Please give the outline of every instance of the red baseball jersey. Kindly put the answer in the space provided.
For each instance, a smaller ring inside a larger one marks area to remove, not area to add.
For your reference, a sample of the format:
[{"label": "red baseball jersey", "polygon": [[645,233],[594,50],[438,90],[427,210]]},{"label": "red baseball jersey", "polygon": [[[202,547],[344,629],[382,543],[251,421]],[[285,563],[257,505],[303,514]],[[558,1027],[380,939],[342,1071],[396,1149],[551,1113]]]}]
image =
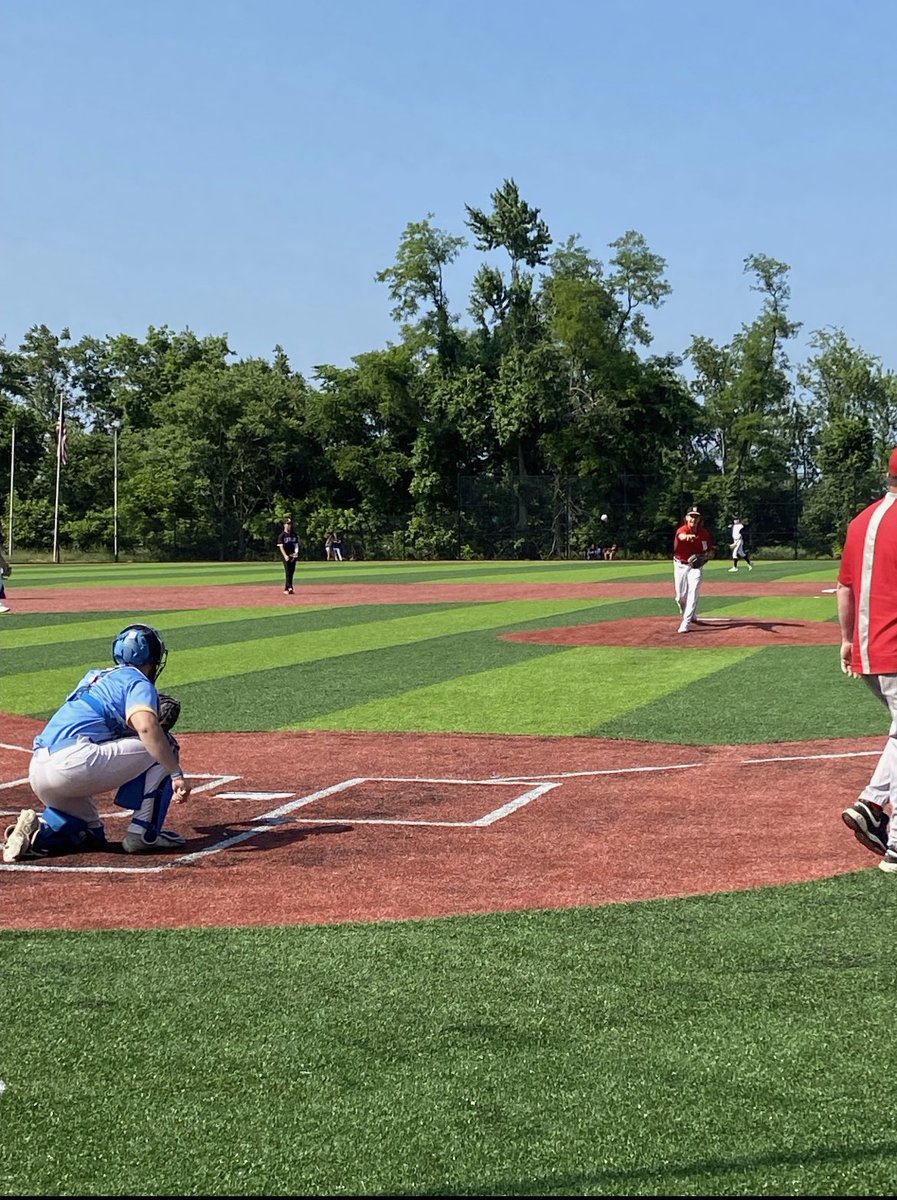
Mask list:
[{"label": "red baseball jersey", "polygon": [[674,536],[673,551],[673,557],[684,564],[694,554],[704,554],[711,553],[715,548],[715,544],[709,530],[703,524],[698,524],[693,531],[686,522],[677,529]]},{"label": "red baseball jersey", "polygon": [[852,658],[855,669],[864,674],[897,674],[897,493],[889,492],[882,498],[865,509],[849,523],[838,577],[839,583],[852,589],[855,605],[855,618]]}]

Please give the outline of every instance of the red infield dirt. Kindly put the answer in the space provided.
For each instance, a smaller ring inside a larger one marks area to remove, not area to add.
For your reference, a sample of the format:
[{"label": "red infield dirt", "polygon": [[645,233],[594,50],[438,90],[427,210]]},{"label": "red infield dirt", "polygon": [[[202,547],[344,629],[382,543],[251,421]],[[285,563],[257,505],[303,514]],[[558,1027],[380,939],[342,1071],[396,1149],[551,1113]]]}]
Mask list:
[{"label": "red infield dirt", "polygon": [[[180,735],[183,763],[196,789],[188,804],[173,807],[168,823],[190,839],[180,854],[129,856],[119,851],[0,866],[0,928],[102,929],[370,921],[599,904],[733,890],[809,880],[872,866],[878,861],[856,842],[839,817],[870,775],[884,738],[717,748],[573,738],[337,733],[232,733]],[[835,627],[800,621],[706,620],[693,633],[677,636],[675,615],[518,635],[565,643],[740,645],[836,641]],[[283,603],[382,603],[567,596],[668,595],[672,589],[595,583],[583,591],[563,585],[408,585],[302,589]],[[34,802],[27,783],[28,750],[39,721],[0,714],[0,822]],[[114,608],[163,609],[277,602],[269,587],[252,587],[114,592]],[[43,591],[31,598],[24,589],[13,596],[14,611],[101,611],[110,607],[111,593]],[[128,817],[106,796],[98,798],[111,840],[120,841]],[[762,594],[820,594],[819,584],[763,585]],[[755,579],[749,589],[725,580],[704,593],[743,594],[762,590]]]},{"label": "red infield dirt", "polygon": [[[273,576],[271,584],[218,585],[183,587],[48,588],[10,590],[10,603],[16,613],[102,611],[113,608],[117,611],[167,611],[213,607],[396,604],[517,600],[614,598],[629,599],[664,596],[673,601],[673,584],[602,581],[599,571],[594,582],[498,583],[458,583],[338,584],[304,583],[300,566],[293,596],[284,596],[280,575]],[[835,586],[805,581],[763,581],[758,568],[744,580],[705,579],[701,595],[742,596],[756,595],[819,596],[822,604],[829,602],[828,614],[834,615],[834,597],[823,594],[823,587]]]},{"label": "red infield dirt", "polygon": [[[821,878],[875,864],[840,821],[839,812],[866,782],[882,743],[870,740],[707,748],[568,738],[290,733],[267,734],[183,734],[181,757],[196,786],[208,788],[172,810],[169,823],[190,837],[185,852],[135,857],[113,852],[0,867],[0,928],[89,929],[370,921],[599,904],[741,889]],[[3,717],[4,748],[0,749],[0,802],[7,813],[29,805],[26,748],[39,723]],[[100,800],[110,838],[121,838],[127,817],[105,797]]]}]

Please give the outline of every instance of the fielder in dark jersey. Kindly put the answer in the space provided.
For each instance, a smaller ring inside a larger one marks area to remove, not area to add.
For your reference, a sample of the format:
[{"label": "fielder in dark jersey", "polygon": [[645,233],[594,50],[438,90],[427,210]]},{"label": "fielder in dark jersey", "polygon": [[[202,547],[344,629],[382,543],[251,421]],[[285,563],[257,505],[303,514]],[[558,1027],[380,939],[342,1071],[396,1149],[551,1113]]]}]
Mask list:
[{"label": "fielder in dark jersey", "polygon": [[283,560],[285,577],[284,594],[293,594],[293,580],[300,547],[299,539],[294,530],[292,518],[288,517],[283,520],[283,528],[277,539],[277,546]]}]

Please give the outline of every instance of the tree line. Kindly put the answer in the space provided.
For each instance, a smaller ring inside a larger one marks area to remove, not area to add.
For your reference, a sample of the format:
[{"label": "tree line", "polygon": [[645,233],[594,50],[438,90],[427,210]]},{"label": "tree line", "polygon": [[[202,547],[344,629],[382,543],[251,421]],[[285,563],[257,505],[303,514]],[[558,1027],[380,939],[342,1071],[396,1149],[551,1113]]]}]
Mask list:
[{"label": "tree line", "polygon": [[[338,528],[360,555],[423,558],[579,554],[607,533],[599,514],[611,514],[612,537],[633,554],[663,552],[687,502],[697,501],[719,529],[736,514],[748,515],[768,545],[798,543],[806,553],[837,553],[848,519],[882,487],[882,464],[897,440],[897,380],[836,327],[814,332],[806,361],[793,363],[788,350],[801,325],[790,317],[789,266],[761,253],[744,260],[746,284],[756,295],[756,314],[723,345],[697,334],[679,355],[653,355],[650,316],[671,295],[664,260],[632,229],[609,243],[607,259],[595,258],[576,234],[556,243],[541,213],[522,198],[514,180],[504,180],[485,209],[465,205],[464,237],[438,228],[430,215],[405,227],[393,263],[380,272],[398,330],[394,343],[357,354],[348,368],[321,364],[307,381],[278,345],[269,358],[236,359],[225,336],[151,327],[143,339],[126,334],[79,338],[35,324],[16,349],[0,344],[0,485],[5,481],[3,508],[13,503],[16,547],[46,551],[54,536],[58,410],[65,410],[68,458],[61,475],[58,530],[61,549],[105,555],[112,545],[114,519],[124,555],[236,559],[269,552],[282,516],[289,511],[312,554]],[[483,258],[470,287],[463,319],[449,298],[451,267],[471,241]]]}]

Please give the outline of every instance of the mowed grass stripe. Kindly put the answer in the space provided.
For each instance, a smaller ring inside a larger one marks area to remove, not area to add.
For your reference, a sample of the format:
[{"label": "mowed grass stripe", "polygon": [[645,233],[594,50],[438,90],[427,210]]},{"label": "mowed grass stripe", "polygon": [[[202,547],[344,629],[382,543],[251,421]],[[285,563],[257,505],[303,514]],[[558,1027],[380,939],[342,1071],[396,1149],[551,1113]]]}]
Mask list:
[{"label": "mowed grass stripe", "polygon": [[787,622],[798,622],[815,621],[821,624],[838,620],[833,597],[746,595],[742,598],[729,596],[725,597],[702,595],[697,619],[720,611],[727,617],[742,617],[758,619],[772,623],[775,634],[775,622],[781,622],[787,627]]},{"label": "mowed grass stripe", "polygon": [[454,678],[430,686],[408,690],[396,697],[352,706],[321,715],[303,726],[313,729],[563,735],[589,735],[602,723],[645,704],[646,699],[659,699],[708,674],[713,674],[757,651],[749,649],[720,650],[685,656],[673,650],[615,647],[588,647],[569,650],[504,667]]},{"label": "mowed grass stripe", "polygon": [[[158,612],[148,610],[110,615],[106,613],[89,615],[73,614],[70,620],[50,625],[10,626],[1,630],[3,652],[20,647],[49,646],[101,638],[107,639],[111,643],[117,633],[126,625],[132,623],[146,623],[159,630],[167,644],[171,630],[242,621],[255,621],[271,617],[290,616],[291,610],[278,607],[253,607],[239,608],[228,607]],[[322,608],[327,606],[310,606],[303,611],[311,611],[312,607]]]},{"label": "mowed grass stripe", "polygon": [[358,704],[384,699],[401,703],[410,690],[499,667],[532,662],[542,657],[564,652],[557,647],[499,640],[492,631],[479,631],[291,666],[242,676],[235,687],[222,687],[220,680],[181,685],[175,690],[183,705],[179,731],[230,731],[302,729],[317,718],[345,705],[347,698]]},{"label": "mowed grass stripe", "polygon": [[593,731],[597,736],[702,744],[747,744],[768,741],[799,741],[818,738],[881,736],[884,741],[888,724],[887,711],[861,681],[849,679],[840,672],[837,644],[829,646],[766,647],[663,697],[606,720]]},{"label": "mowed grass stripe", "polygon": [[[478,630],[504,628],[543,616],[559,615],[594,607],[594,600],[511,602],[448,607],[437,613],[427,612],[385,621],[373,621],[353,628],[350,640],[345,630],[333,629],[297,632],[246,641],[181,650],[171,655],[164,679],[166,691],[183,684],[234,677],[290,665]],[[4,676],[0,688],[0,706],[7,711],[22,714],[44,712],[73,687],[79,674],[98,664],[86,659],[70,667],[49,669],[37,674],[26,672]]]},{"label": "mowed grass stripe", "polygon": [[[157,628],[171,653],[179,654],[181,649],[210,646],[327,628],[334,629],[424,612],[439,612],[452,606],[447,602],[439,605],[418,605],[324,606],[287,609],[229,609],[194,611],[176,614],[177,623],[173,625],[167,620],[168,614],[143,614],[108,624],[104,615],[96,624],[73,619],[68,627],[69,636],[54,629],[49,641],[2,649],[2,674],[33,672],[83,662],[86,655],[91,655],[91,665],[102,665],[110,661],[111,646],[115,635],[130,621],[143,621]],[[203,619],[206,613],[213,614],[210,620]],[[104,631],[99,636],[96,627]]]}]

